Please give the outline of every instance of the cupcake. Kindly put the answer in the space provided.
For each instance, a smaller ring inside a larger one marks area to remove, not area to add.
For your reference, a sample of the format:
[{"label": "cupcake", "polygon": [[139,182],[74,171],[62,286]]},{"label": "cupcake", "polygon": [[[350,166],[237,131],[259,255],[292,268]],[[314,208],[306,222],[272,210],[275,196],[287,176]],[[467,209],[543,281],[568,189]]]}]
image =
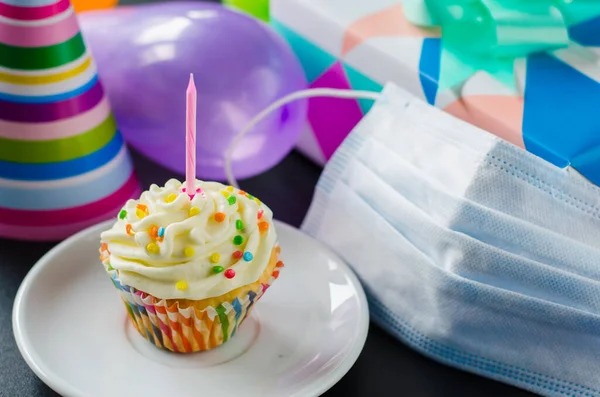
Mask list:
[{"label": "cupcake", "polygon": [[250,194],[216,182],[195,181],[196,191],[193,197],[188,196],[179,180],[169,180],[164,187],[153,185],[136,200],[129,200],[118,214],[114,226],[101,234],[100,258],[113,283],[119,292],[132,323],[141,335],[157,347],[175,352],[195,352],[215,348],[231,339],[252,308],[278,276],[283,263],[279,259],[280,251],[270,209]]}]

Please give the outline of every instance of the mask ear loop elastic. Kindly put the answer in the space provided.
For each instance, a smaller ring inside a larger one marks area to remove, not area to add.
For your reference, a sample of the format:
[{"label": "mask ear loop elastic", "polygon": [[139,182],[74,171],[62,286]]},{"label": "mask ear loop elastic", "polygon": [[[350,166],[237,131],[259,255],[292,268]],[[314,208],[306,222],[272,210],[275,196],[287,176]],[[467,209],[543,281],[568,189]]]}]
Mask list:
[{"label": "mask ear loop elastic", "polygon": [[232,171],[232,156],[235,149],[247,133],[272,112],[289,103],[299,99],[305,99],[315,97],[333,97],[347,99],[369,99],[375,101],[381,98],[381,94],[377,92],[354,90],[326,88],[316,88],[298,91],[287,95],[279,99],[262,111],[251,120],[241,132],[236,135],[227,149],[225,155],[225,162],[224,167],[228,183],[232,186],[239,188],[237,181]]}]

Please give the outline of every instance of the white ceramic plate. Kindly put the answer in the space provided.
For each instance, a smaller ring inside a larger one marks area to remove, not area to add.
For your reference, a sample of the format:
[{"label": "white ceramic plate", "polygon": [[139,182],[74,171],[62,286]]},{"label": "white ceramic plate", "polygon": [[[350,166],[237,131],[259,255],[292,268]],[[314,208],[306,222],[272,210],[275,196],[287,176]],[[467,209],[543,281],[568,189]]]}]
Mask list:
[{"label": "white ceramic plate", "polygon": [[368,309],[364,293],[356,277],[342,260],[318,242],[286,224],[276,223],[285,267],[232,340],[212,351],[188,354],[178,354],[161,351],[142,338],[129,323],[124,306],[98,259],[99,234],[111,224],[107,222],[85,230],[56,246],[33,267],[19,289],[13,309],[14,334],[21,353],[32,370],[50,387],[64,396],[80,397],[157,396],[201,397],[208,396],[316,396],[324,392],[337,382],[353,365],[364,345],[368,329]]}]

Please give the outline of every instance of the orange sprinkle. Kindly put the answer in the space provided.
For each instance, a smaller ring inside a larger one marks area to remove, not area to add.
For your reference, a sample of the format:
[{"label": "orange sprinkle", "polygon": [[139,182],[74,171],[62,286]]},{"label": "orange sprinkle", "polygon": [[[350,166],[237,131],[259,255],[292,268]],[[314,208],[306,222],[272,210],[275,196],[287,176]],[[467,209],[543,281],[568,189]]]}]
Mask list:
[{"label": "orange sprinkle", "polygon": [[157,236],[156,241],[161,242],[164,240],[164,237],[158,237]]},{"label": "orange sprinkle", "polygon": [[223,222],[225,219],[226,215],[222,212],[216,212],[214,215],[214,217],[215,221],[219,222]]},{"label": "orange sprinkle", "polygon": [[278,254],[282,251],[281,250],[280,246],[276,246],[276,248],[275,249]]},{"label": "orange sprinkle", "polygon": [[142,204],[137,204],[136,207],[137,209],[141,209],[140,210],[145,212],[148,213],[148,209],[146,205]]},{"label": "orange sprinkle", "polygon": [[281,261],[279,261],[276,263],[276,267],[279,268],[280,268],[284,267],[284,263]]},{"label": "orange sprinkle", "polygon": [[110,253],[108,249],[108,247],[106,243],[101,243],[100,254],[100,260],[103,261],[109,258]]},{"label": "orange sprinkle", "polygon": [[152,225],[149,231],[151,238],[156,239],[158,236],[158,226],[156,225]]},{"label": "orange sprinkle", "polygon": [[269,225],[268,222],[263,222],[265,221],[258,223],[258,227],[261,233],[267,231],[269,229]]},{"label": "orange sprinkle", "polygon": [[238,194],[246,196],[244,195],[246,195],[248,194],[244,191],[243,190],[239,190],[238,193]]},{"label": "orange sprinkle", "polygon": [[272,275],[276,280],[279,276],[279,272],[280,271],[276,270],[272,273]]},{"label": "orange sprinkle", "polygon": [[126,224],[126,233],[129,235],[133,235],[136,233],[132,232],[132,225],[130,224]]}]

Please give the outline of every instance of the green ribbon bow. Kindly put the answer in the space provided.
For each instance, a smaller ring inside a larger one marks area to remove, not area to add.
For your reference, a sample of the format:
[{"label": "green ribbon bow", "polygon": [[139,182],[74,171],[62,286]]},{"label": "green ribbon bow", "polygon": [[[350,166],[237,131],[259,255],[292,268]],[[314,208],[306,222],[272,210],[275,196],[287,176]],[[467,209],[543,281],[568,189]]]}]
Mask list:
[{"label": "green ribbon bow", "polygon": [[456,87],[462,83],[478,71],[485,71],[498,80],[511,88],[515,88],[514,61],[537,52],[549,52],[568,47],[570,43],[568,27],[572,25],[600,15],[600,1],[596,0],[405,0],[404,7],[405,14],[409,21],[418,26],[425,27],[442,27],[442,49],[440,69],[439,90]]},{"label": "green ribbon bow", "polygon": [[269,22],[269,0],[223,0],[223,4],[224,4],[230,7],[236,8],[266,22]]}]

